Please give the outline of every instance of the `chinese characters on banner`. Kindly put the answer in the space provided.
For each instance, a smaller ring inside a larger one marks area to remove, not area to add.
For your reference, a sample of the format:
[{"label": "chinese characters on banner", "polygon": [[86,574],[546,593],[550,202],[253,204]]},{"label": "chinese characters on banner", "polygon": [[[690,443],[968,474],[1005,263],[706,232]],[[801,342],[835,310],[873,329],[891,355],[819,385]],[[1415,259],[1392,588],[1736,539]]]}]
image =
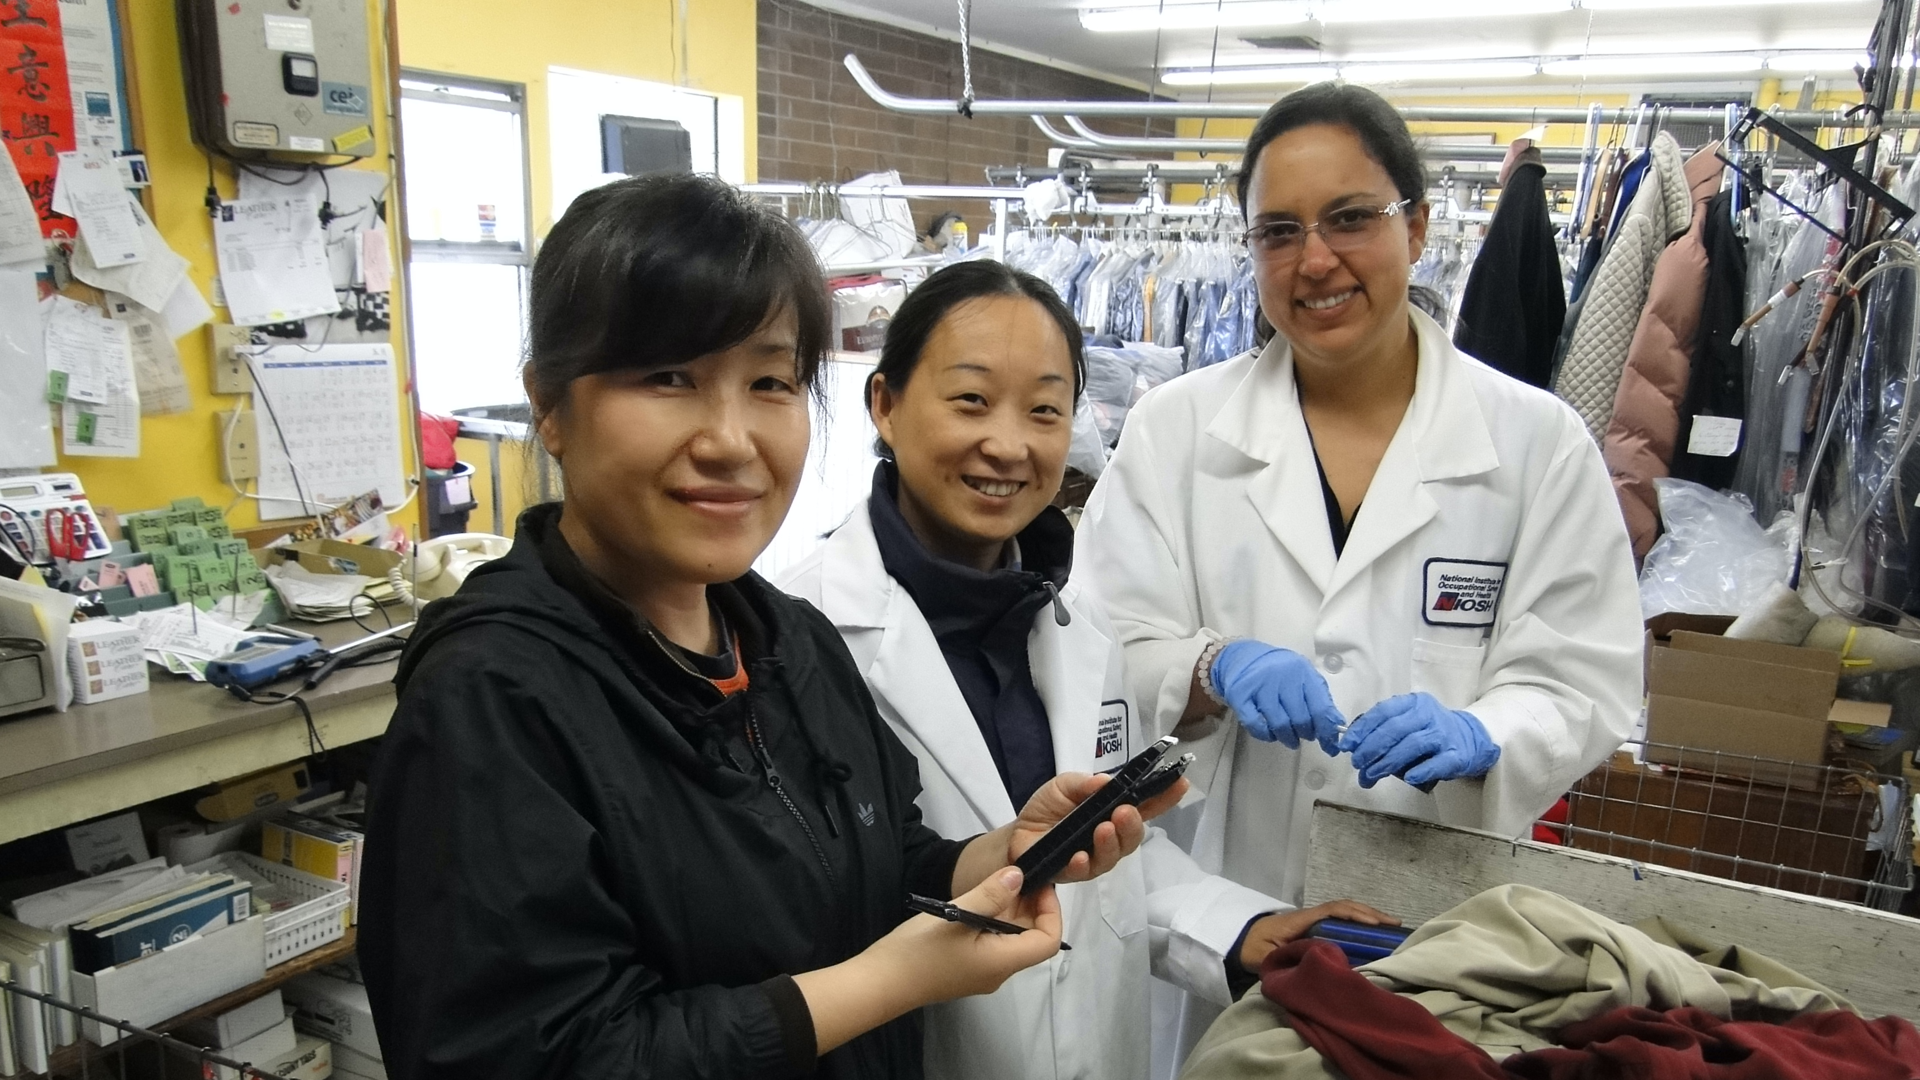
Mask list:
[{"label": "chinese characters on banner", "polygon": [[71,219],[53,212],[51,205],[60,152],[75,149],[74,116],[57,0],[0,0],[0,139],[9,151],[40,216],[43,234],[50,235],[56,229],[73,236],[76,227]]}]

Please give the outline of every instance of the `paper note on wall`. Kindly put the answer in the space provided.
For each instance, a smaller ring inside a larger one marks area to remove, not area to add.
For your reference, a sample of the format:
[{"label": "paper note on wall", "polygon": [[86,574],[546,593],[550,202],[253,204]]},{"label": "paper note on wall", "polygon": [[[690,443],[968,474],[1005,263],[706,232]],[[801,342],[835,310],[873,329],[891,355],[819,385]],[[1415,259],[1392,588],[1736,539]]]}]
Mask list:
[{"label": "paper note on wall", "polygon": [[360,233],[360,271],[359,278],[364,289],[371,293],[387,292],[391,291],[391,263],[387,231],[382,227]]},{"label": "paper note on wall", "polygon": [[109,154],[96,148],[61,153],[56,193],[56,207],[72,215],[78,222],[81,235],[87,239],[94,263],[104,268],[137,263],[148,254],[133,207],[135,203],[122,184],[120,172]]},{"label": "paper note on wall", "polygon": [[162,310],[187,272],[188,260],[171,249],[137,201],[128,199],[147,256],[132,264],[109,267],[99,265],[94,255],[92,242],[84,231],[75,244],[69,267],[76,278],[103,290],[124,294],[149,309]]},{"label": "paper note on wall", "polygon": [[23,262],[43,265],[47,260],[46,246],[40,231],[38,214],[10,155],[0,148],[0,266]]},{"label": "paper note on wall", "polygon": [[44,357],[44,339],[34,267],[30,266],[0,266],[0,468],[38,468],[56,462],[49,408],[45,399],[47,372]]},{"label": "paper note on wall", "polygon": [[176,340],[210,322],[213,316],[212,308],[190,277],[183,276],[174,292],[160,312],[170,337]]},{"label": "paper note on wall", "polygon": [[136,386],[142,415],[157,415],[184,412],[191,408],[191,399],[180,358],[161,316],[137,304],[127,297],[108,292],[106,299],[110,317],[126,326],[133,358]]},{"label": "paper note on wall", "polygon": [[48,326],[49,356],[57,327],[72,332],[66,336],[71,342],[87,341],[93,363],[104,382],[105,391],[99,400],[83,401],[68,400],[62,404],[62,450],[69,456],[138,457],[140,452],[140,405],[128,326],[98,316],[91,307],[79,305],[84,311],[63,316],[56,312]]},{"label": "paper note on wall", "polygon": [[276,323],[339,311],[316,201],[310,196],[300,196],[223,202],[214,218],[218,260],[227,306],[234,324],[249,326]]},{"label": "paper note on wall", "polygon": [[400,385],[391,345],[334,345],[311,349],[298,346],[273,346],[255,350],[250,358],[258,383],[253,400],[260,427],[260,513],[263,518],[307,516],[376,488],[388,506],[400,505],[407,494],[401,459]]},{"label": "paper note on wall", "polygon": [[101,317],[91,306],[64,296],[54,295],[44,302],[46,383],[43,394],[47,401],[104,403],[109,400],[109,374],[118,354],[126,349],[125,331]]},{"label": "paper note on wall", "polygon": [[63,44],[65,48],[76,145],[98,147],[109,151],[125,149],[112,14],[107,0],[59,0]]}]

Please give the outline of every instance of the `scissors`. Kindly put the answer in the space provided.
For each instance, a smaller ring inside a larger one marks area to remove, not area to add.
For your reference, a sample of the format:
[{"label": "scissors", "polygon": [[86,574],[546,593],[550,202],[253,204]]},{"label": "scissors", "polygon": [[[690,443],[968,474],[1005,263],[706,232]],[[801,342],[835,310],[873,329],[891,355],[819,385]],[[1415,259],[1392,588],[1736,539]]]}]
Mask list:
[{"label": "scissors", "polygon": [[46,512],[43,519],[50,557],[57,561],[78,561],[84,559],[88,548],[89,530],[85,519],[64,509],[56,508]]}]

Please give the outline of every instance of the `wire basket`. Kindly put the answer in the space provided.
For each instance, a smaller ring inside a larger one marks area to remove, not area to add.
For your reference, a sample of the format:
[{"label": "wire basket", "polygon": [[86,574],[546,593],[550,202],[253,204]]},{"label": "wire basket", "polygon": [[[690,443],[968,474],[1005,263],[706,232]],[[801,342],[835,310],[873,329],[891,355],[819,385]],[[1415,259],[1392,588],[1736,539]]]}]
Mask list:
[{"label": "wire basket", "polygon": [[1569,795],[1568,821],[1539,823],[1570,846],[1662,866],[1895,911],[1913,883],[1913,818],[1906,780],[1862,769],[1808,764],[1655,743],[1635,742],[1583,778]]},{"label": "wire basket", "polygon": [[[187,868],[194,872],[224,872],[249,880],[256,885],[256,901],[268,910],[265,926],[266,966],[274,966],[344,936],[347,924],[351,895],[347,884],[322,878],[242,852],[227,852]],[[278,895],[288,902],[278,906],[258,900],[259,895]]]}]

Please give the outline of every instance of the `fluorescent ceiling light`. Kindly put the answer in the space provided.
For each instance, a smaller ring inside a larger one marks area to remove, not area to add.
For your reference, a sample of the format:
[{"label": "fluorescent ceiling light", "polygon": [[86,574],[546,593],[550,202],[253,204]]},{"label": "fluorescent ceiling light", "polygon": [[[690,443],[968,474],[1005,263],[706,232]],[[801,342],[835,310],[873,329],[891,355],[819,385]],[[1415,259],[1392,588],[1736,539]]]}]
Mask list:
[{"label": "fluorescent ceiling light", "polygon": [[1694,8],[1780,6],[1791,4],[1802,6],[1817,6],[1850,3],[1863,6],[1862,0],[1578,0],[1578,6],[1584,10],[1604,11],[1647,10],[1652,9],[1669,10]]},{"label": "fluorescent ceiling light", "polygon": [[1349,64],[1340,66],[1342,77],[1353,82],[1366,83],[1385,83],[1415,81],[1448,81],[1469,83],[1533,77],[1539,72],[1538,65],[1534,61],[1515,60],[1454,63]]},{"label": "fluorescent ceiling light", "polygon": [[1277,66],[1227,68],[1211,70],[1168,71],[1161,76],[1161,83],[1171,86],[1239,85],[1277,85],[1300,84],[1331,80],[1339,76],[1339,69],[1333,66],[1309,65],[1281,65]]},{"label": "fluorescent ceiling light", "polygon": [[1856,66],[1867,67],[1869,58],[1863,53],[1793,53],[1772,56],[1765,62],[1768,70],[1800,73],[1815,72],[1851,72]]},{"label": "fluorescent ceiling light", "polygon": [[1199,29],[1264,27],[1311,22],[1312,6],[1304,0],[1236,0],[1222,3],[1188,2],[1081,10],[1078,15],[1084,29],[1099,32],[1117,32],[1165,29]]},{"label": "fluorescent ceiling light", "polygon": [[1477,0],[1467,3],[1444,3],[1431,0],[1327,0],[1314,6],[1314,15],[1320,22],[1328,24],[1431,20],[1476,17],[1513,17],[1560,13],[1571,9],[1573,0]]},{"label": "fluorescent ceiling light", "polygon": [[1550,61],[1541,66],[1543,73],[1550,76],[1598,76],[1736,74],[1759,71],[1762,66],[1762,58],[1751,54],[1708,54],[1704,55],[1653,54],[1649,55],[1605,55]]}]

